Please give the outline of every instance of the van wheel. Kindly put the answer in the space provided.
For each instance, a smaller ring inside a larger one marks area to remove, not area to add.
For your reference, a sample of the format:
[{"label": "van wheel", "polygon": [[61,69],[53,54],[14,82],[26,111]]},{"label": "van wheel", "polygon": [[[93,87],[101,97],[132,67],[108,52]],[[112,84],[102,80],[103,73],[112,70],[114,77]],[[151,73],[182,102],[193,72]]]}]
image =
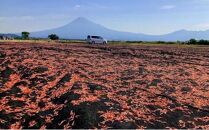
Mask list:
[{"label": "van wheel", "polygon": [[95,44],[95,41],[92,41],[92,44]]},{"label": "van wheel", "polygon": [[106,42],[103,42],[103,44],[106,44]]}]

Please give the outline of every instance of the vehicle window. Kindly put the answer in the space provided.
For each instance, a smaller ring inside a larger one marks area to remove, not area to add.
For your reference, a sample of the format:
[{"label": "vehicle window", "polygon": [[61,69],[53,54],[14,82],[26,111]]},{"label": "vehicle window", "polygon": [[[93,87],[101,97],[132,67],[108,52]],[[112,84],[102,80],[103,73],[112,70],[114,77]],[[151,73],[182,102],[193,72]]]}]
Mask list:
[{"label": "vehicle window", "polygon": [[87,36],[88,39],[90,39],[90,36]]},{"label": "vehicle window", "polygon": [[92,36],[92,38],[99,39],[101,37],[97,36]]}]

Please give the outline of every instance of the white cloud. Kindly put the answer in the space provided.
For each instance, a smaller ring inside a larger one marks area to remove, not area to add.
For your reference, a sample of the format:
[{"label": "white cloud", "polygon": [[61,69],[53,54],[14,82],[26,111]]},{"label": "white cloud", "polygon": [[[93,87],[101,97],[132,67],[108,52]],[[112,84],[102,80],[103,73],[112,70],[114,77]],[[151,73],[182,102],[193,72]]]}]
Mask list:
[{"label": "white cloud", "polygon": [[81,8],[81,5],[75,5],[74,8],[75,9]]},{"label": "white cloud", "polygon": [[11,16],[13,17],[0,17],[0,20],[3,20],[1,21],[6,20],[32,20],[36,19],[32,16],[19,16],[21,17],[15,16]]},{"label": "white cloud", "polygon": [[166,10],[173,9],[177,6],[174,5],[165,5],[161,7],[162,10]]},{"label": "white cloud", "polygon": [[192,26],[190,29],[195,30],[199,30],[197,31],[202,30],[208,30],[209,28],[209,23],[200,23],[202,24],[197,24]]}]

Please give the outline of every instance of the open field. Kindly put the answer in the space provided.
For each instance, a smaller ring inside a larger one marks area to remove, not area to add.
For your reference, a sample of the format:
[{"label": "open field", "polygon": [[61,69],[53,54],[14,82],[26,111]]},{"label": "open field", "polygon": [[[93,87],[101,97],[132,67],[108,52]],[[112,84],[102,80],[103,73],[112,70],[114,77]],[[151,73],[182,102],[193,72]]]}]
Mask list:
[{"label": "open field", "polygon": [[11,43],[0,42],[0,128],[209,128],[209,48],[191,46],[159,45],[154,46],[146,45],[131,46],[111,45],[102,46],[96,45],[74,44],[20,43]]},{"label": "open field", "polygon": [[[186,43],[182,41],[183,42],[178,41],[174,42],[155,41],[108,41],[108,45],[115,46],[137,46],[141,45],[150,46],[165,46],[182,47],[190,47],[199,48],[204,47],[202,48],[207,48],[209,47],[208,45],[194,44],[186,44]],[[0,43],[6,43],[4,42],[11,43],[29,43],[33,44],[42,43],[46,43],[50,44],[55,43],[72,44],[86,44],[86,40],[69,40],[71,39],[66,40],[62,39],[55,41],[47,39],[37,39],[23,40],[17,39],[19,40],[0,40]]]}]

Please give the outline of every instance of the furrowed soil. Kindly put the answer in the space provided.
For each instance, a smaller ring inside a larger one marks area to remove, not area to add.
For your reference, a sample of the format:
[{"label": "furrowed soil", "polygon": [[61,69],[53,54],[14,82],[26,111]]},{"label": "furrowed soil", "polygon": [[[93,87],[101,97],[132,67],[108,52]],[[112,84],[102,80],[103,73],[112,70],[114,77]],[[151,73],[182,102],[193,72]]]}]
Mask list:
[{"label": "furrowed soil", "polygon": [[93,128],[118,128],[122,129],[143,128],[200,128],[209,129],[209,48],[162,46],[147,46],[143,45],[137,46],[107,46],[76,44],[51,44],[13,43],[0,43],[0,128]]}]

